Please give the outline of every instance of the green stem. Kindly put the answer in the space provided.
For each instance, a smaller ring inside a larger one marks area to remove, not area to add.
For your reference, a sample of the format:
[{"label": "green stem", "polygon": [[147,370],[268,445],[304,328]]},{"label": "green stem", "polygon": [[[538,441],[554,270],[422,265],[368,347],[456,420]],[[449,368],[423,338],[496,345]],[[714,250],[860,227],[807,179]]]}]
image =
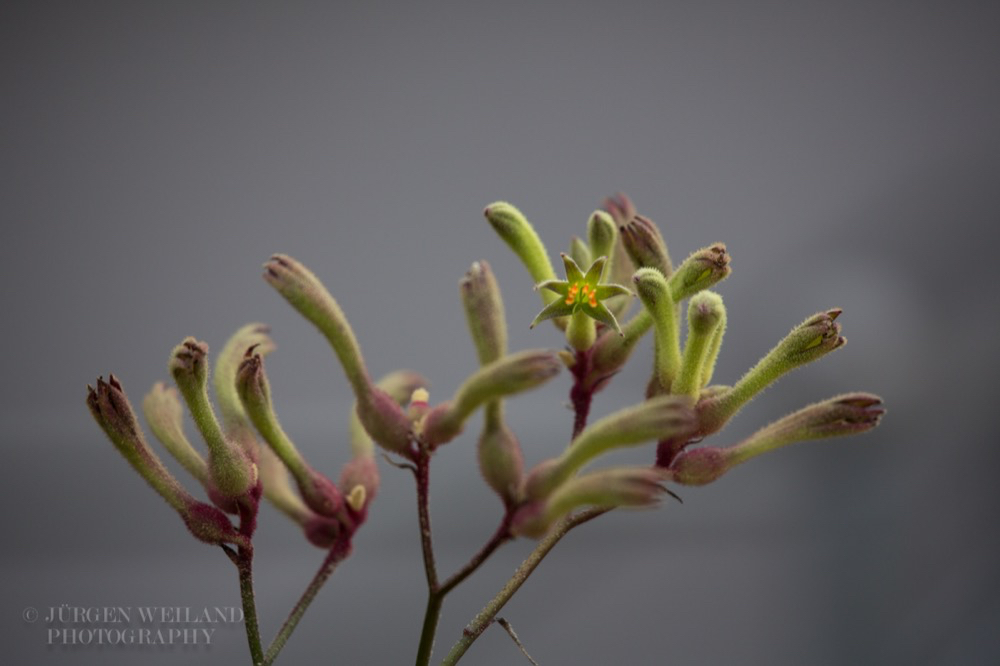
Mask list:
[{"label": "green stem", "polygon": [[264,659],[258,622],[253,584],[252,565],[252,551],[241,550],[239,556],[240,561],[237,565],[239,572],[240,586],[246,634],[254,666],[263,664]]},{"label": "green stem", "polygon": [[519,567],[513,576],[501,590],[465,628],[462,635],[442,662],[442,666],[454,666],[471,646],[492,622],[507,602],[518,590],[553,547],[572,529],[608,511],[606,508],[592,508],[562,521],[545,537]]},{"label": "green stem", "polygon": [[349,539],[338,539],[331,548],[319,569],[269,646],[261,662],[262,666],[271,666],[289,638],[316,595],[332,574],[337,565],[349,556],[351,549],[351,545]]}]

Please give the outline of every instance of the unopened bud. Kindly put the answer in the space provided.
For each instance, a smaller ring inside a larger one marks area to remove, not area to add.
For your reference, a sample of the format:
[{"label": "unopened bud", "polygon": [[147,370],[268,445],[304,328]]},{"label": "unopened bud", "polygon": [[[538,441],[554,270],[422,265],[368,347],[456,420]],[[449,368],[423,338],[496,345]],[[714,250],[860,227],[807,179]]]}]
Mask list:
[{"label": "unopened bud", "polygon": [[460,433],[467,418],[480,406],[486,402],[532,389],[548,381],[557,374],[562,366],[557,354],[548,350],[527,350],[506,356],[479,369],[460,386],[450,402],[440,405],[429,412],[424,420],[423,434],[426,441],[436,446],[451,440]]},{"label": "unopened bud", "polygon": [[554,523],[579,507],[588,506],[607,508],[630,507],[649,507],[658,503],[667,490],[662,484],[663,477],[662,473],[647,467],[622,467],[603,470],[568,480],[555,490],[545,499],[523,505],[514,516],[511,527],[512,533],[533,538],[541,538]]},{"label": "unopened bud", "polygon": [[245,547],[249,544],[245,537],[237,533],[223,513],[214,507],[196,500],[177,481],[147,444],[136,419],[135,414],[117,378],[110,374],[108,381],[98,378],[96,389],[88,386],[87,404],[95,420],[119,452],[149,485],[179,514],[192,534],[200,540],[213,544],[230,543]]},{"label": "unopened bud", "polygon": [[845,344],[847,339],[840,335],[841,326],[835,321],[842,312],[838,307],[812,316],[796,327],[728,391],[699,404],[700,434],[705,435],[716,432],[750,400],[786,373],[804,364],[822,357]]},{"label": "unopened bud", "polygon": [[633,281],[637,295],[652,318],[655,340],[655,373],[663,390],[669,392],[680,368],[681,360],[676,301],[663,274],[655,268],[641,268],[633,275]]},{"label": "unopened bud", "polygon": [[679,302],[702,290],[710,287],[727,277],[731,273],[730,258],[725,245],[720,242],[692,253],[677,269],[670,277],[669,281],[671,293],[675,302]]},{"label": "unopened bud", "polygon": [[273,255],[265,265],[264,278],[301,314],[318,328],[331,345],[355,393],[359,418],[370,436],[384,448],[398,453],[408,450],[410,424],[396,402],[372,385],[359,345],[353,331],[339,306],[319,279],[306,267],[288,255]]},{"label": "unopened bud", "polygon": [[[376,385],[378,389],[382,391],[397,404],[397,408],[407,402],[417,388],[425,387],[429,384],[420,374],[407,370],[400,370],[388,374],[379,380]],[[350,434],[353,457],[365,457],[373,455],[374,443],[362,424],[355,404],[351,412],[350,423]]]},{"label": "unopened bud", "polygon": [[831,398],[805,407],[761,429],[739,444],[725,448],[704,447],[683,452],[670,464],[671,479],[683,485],[703,485],[715,480],[737,465],[755,457],[793,443],[863,433],[876,427],[885,411],[878,396],[865,393],[851,393]]},{"label": "unopened bud", "polygon": [[622,192],[618,192],[611,196],[604,199],[600,208],[609,214],[616,225],[620,227],[630,220],[636,213],[636,208],[628,196]]},{"label": "unopened bud", "polygon": [[672,276],[673,268],[666,244],[659,230],[653,221],[641,215],[635,215],[625,223],[619,225],[620,238],[624,248],[636,268],[654,268],[666,277]]},{"label": "unopened bud", "polygon": [[[506,202],[495,202],[484,208],[484,214],[487,220],[501,238],[514,252],[522,262],[536,284],[555,278],[555,274],[544,245],[531,224],[517,208]],[[548,302],[554,298],[543,292],[543,301]]]},{"label": "unopened bud", "polygon": [[242,447],[226,438],[217,419],[207,394],[208,364],[207,356],[208,348],[206,344],[189,337],[173,350],[169,364],[170,371],[186,403],[194,421],[209,450],[208,466],[210,478],[215,489],[226,497],[237,498],[249,493],[257,484],[257,471],[256,466]]},{"label": "unopened bud", "polygon": [[189,473],[204,486],[211,486],[207,464],[200,453],[193,446],[184,433],[183,428],[183,409],[176,388],[166,386],[163,382],[157,382],[143,400],[142,409],[147,422],[154,436],[182,466]]},{"label": "unopened bud", "polygon": [[275,345],[269,334],[269,329],[265,324],[251,323],[240,328],[227,341],[216,359],[213,377],[213,383],[223,429],[226,435],[241,445],[250,457],[256,462],[258,455],[258,445],[251,426],[236,392],[235,381],[237,370],[247,351],[251,347],[263,357],[275,350]]},{"label": "unopened bud", "polygon": [[609,258],[609,266],[605,269],[609,275],[611,271],[610,264],[618,234],[617,227],[609,214],[601,209],[593,212],[588,221],[587,231],[591,257],[599,257],[603,256]]},{"label": "unopened bud", "polygon": [[498,416],[491,418],[487,416],[484,427],[478,442],[478,460],[481,473],[485,481],[500,497],[506,507],[513,507],[520,499],[520,490],[523,477],[523,457],[520,445],[516,437]]},{"label": "unopened bud", "polygon": [[714,292],[706,290],[693,295],[689,303],[688,322],[688,335],[685,345],[680,371],[671,389],[673,393],[687,396],[693,399],[697,398],[701,388],[706,364],[719,328],[725,320],[725,309],[720,296]]},{"label": "unopened bud", "polygon": [[588,266],[592,264],[593,258],[590,248],[587,243],[577,236],[572,236],[568,254],[578,266]]},{"label": "unopened bud", "polygon": [[333,517],[341,507],[341,496],[335,485],[307,463],[281,426],[273,410],[269,386],[260,355],[252,354],[241,363],[237,373],[237,392],[250,419],[262,437],[291,473],[307,506],[320,515]]},{"label": "unopened bud", "polygon": [[689,400],[678,396],[659,396],[637,405],[620,410],[588,426],[569,446],[561,456],[538,466],[530,473],[526,483],[526,496],[530,499],[540,499],[550,494],[577,471],[596,457],[614,449],[638,445],[653,440],[687,436],[695,431],[697,425]]},{"label": "unopened bud", "polygon": [[475,345],[480,363],[484,365],[494,361],[507,353],[507,329],[503,302],[498,284],[488,263],[482,260],[474,263],[459,284],[464,308],[471,336]]}]

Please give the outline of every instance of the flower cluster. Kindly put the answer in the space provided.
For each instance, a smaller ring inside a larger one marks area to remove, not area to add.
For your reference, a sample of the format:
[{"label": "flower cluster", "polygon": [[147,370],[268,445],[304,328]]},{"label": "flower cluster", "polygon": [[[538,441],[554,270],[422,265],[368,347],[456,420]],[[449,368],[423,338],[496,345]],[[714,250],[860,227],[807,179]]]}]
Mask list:
[{"label": "flower cluster", "polygon": [[[487,221],[527,267],[543,304],[531,327],[548,320],[565,339],[567,348],[508,351],[506,317],[498,284],[487,261],[476,261],[458,285],[479,365],[448,399],[432,405],[425,380],[413,371],[399,371],[373,382],[357,339],[337,301],[311,270],[287,255],[275,255],[265,264],[263,278],[327,339],[356,397],[351,414],[351,457],[334,482],[306,460],[277,419],[263,358],[275,348],[266,327],[253,323],[238,330],[223,347],[214,368],[214,406],[209,394],[208,346],[190,337],[172,351],[168,366],[176,388],[157,382],[141,404],[152,434],[203,489],[207,501],[196,500],[168,470],[147,443],[133,409],[115,375],[88,388],[87,405],[111,442],[146,482],[168,502],[197,539],[222,547],[239,568],[253,663],[271,663],[332,567],[350,553],[352,538],[365,521],[380,484],[374,446],[414,473],[429,598],[417,663],[428,663],[442,598],[505,542],[519,536],[557,541],[572,526],[614,508],[652,506],[671,493],[668,485],[705,485],[745,461],[790,443],[864,432],[876,426],[884,412],[878,396],[855,392],[812,404],[765,427],[740,442],[722,446],[702,445],[703,439],[720,431],[749,401],[788,372],[844,346],[837,308],[807,317],[731,386],[712,381],[728,323],[722,295],[710,289],[731,275],[730,254],[723,243],[701,247],[674,268],[660,229],[622,194],[607,199],[586,223],[586,241],[575,237],[561,257],[565,278],[559,280],[538,234],[518,208],[500,201],[484,208]],[[429,463],[442,446],[458,438],[481,407],[484,415],[476,444],[482,477],[503,503],[503,516],[495,535],[471,561],[448,580],[439,581],[434,563],[428,503]],[[301,527],[309,542],[330,552],[322,569],[265,655],[258,636],[250,573],[258,505],[262,496]],[[574,429],[564,452],[526,469],[523,450],[505,416],[504,399],[550,382],[564,367],[570,371]],[[651,332],[655,348],[649,381],[637,403],[588,424],[591,402],[629,360],[640,338]],[[656,442],[649,465],[586,469],[608,452]],[[454,663],[491,620],[491,615],[467,631],[445,663]],[[208,452],[205,457],[187,438],[182,424],[185,404]],[[686,335],[682,341],[680,317],[686,302]],[[539,559],[552,547],[541,544]]]}]

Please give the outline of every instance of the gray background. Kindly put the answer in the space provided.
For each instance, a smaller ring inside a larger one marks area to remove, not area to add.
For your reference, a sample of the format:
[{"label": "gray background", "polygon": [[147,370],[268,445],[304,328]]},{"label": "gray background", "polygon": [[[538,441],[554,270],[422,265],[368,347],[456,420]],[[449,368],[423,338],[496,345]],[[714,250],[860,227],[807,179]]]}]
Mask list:
[{"label": "gray background", "polygon": [[[84,406],[85,383],[114,370],[136,401],[165,371],[169,349],[190,333],[218,349],[231,331],[249,320],[270,322],[280,349],[267,362],[280,415],[310,461],[333,476],[345,460],[349,390],[325,343],[258,276],[268,254],[287,251],[312,267],[332,290],[354,325],[374,374],[411,366],[432,378],[432,399],[445,399],[476,364],[457,295],[457,280],[474,259],[489,259],[505,293],[513,349],[561,345],[554,328],[526,328],[539,306],[526,273],[480,217],[485,203],[507,198],[527,213],[555,255],[604,196],[622,188],[663,227],[676,259],[709,242],[726,241],[733,255],[734,276],[720,287],[731,317],[717,378],[731,383],[794,324],[817,310],[840,305],[849,346],[773,387],[715,441],[733,441],[801,404],[848,390],[878,391],[891,409],[881,428],[861,438],[798,447],[761,459],[656,511],[613,514],[567,537],[504,612],[541,664],[707,664],[982,663],[1000,660],[998,433],[992,375],[997,369],[993,252],[1000,215],[1000,14],[990,2],[550,3],[5,3],[0,12],[0,132],[4,381],[0,385],[4,461],[0,494],[7,518],[2,553],[1,649],[9,664],[246,664],[246,645],[238,627],[220,628],[210,649],[46,648],[46,625],[21,620],[27,606],[225,606],[238,604],[235,574],[223,555],[188,538],[177,518],[127,467],[94,425]],[[383,488],[353,555],[324,590],[280,660],[288,664],[401,664],[413,659],[424,601],[411,478],[383,465]],[[439,561],[447,574],[492,532],[500,507],[476,475],[473,428],[435,460],[433,502]],[[270,637],[322,558],[289,523],[267,506],[258,536],[258,590],[263,634]],[[558,453],[569,431],[565,375],[545,389],[511,402],[508,412],[531,464]],[[532,546],[522,540],[507,547],[447,601],[437,642],[440,656]],[[648,341],[594,408],[597,416],[639,399],[652,357]],[[469,664],[526,664],[501,629],[493,628],[467,654]],[[651,460],[648,448],[614,460]]]}]

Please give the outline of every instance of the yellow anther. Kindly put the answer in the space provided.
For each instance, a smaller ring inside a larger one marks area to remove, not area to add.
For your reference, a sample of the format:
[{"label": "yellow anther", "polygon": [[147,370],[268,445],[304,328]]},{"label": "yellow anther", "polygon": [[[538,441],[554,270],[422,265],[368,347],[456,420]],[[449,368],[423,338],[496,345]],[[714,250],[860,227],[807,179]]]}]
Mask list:
[{"label": "yellow anther", "polygon": [[412,392],[410,400],[411,403],[422,403],[426,404],[429,399],[429,392],[424,388],[417,388]]}]

